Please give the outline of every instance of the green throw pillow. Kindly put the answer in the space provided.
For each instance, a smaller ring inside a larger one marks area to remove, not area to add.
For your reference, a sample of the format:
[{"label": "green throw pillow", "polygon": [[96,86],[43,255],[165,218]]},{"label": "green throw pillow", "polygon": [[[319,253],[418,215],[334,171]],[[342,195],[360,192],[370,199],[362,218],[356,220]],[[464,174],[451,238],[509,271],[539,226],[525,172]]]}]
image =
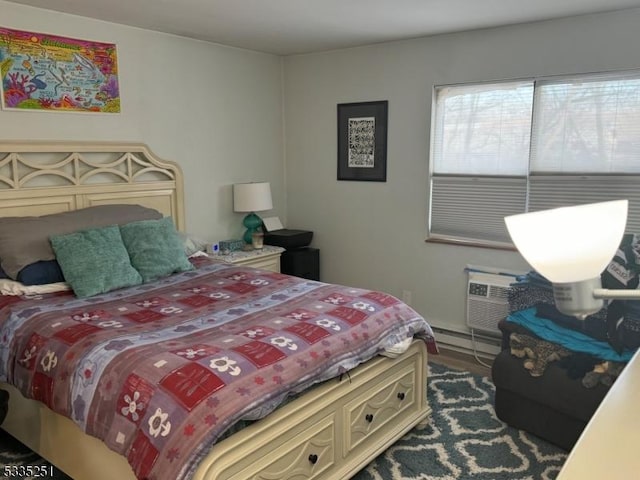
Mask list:
[{"label": "green throw pillow", "polygon": [[175,273],[194,269],[186,256],[183,243],[174,225],[171,217],[165,217],[159,220],[146,220],[134,222],[120,226],[123,242],[128,252],[133,266],[140,274],[144,283]]},{"label": "green throw pillow", "polygon": [[106,227],[80,231],[64,235],[54,236],[50,238],[51,245],[64,275],[65,281],[70,285],[77,297],[83,298],[124,287],[141,284],[142,280],[141,275],[132,266],[118,226],[114,225]]}]

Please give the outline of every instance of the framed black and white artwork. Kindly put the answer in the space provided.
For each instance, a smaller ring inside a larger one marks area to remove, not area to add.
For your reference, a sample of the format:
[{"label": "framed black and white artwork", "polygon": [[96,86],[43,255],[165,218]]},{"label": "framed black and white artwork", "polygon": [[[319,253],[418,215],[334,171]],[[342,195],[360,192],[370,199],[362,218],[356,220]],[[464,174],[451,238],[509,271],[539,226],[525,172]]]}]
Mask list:
[{"label": "framed black and white artwork", "polygon": [[338,132],[338,155],[337,180],[368,181],[386,182],[386,154],[387,132],[388,101],[380,101],[338,104],[337,108]]}]

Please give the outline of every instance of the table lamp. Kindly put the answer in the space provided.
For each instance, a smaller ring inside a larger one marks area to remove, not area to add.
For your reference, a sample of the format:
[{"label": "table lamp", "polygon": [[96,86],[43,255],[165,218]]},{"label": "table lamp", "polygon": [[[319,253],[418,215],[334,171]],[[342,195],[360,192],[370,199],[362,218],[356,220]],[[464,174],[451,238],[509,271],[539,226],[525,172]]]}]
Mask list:
[{"label": "table lamp", "polygon": [[601,288],[601,272],[605,270],[616,253],[625,232],[628,207],[628,200],[613,201],[559,208],[505,217],[505,223],[515,246],[529,264],[552,283],[556,307],[560,312],[582,319],[600,310],[604,305],[603,299],[631,299],[640,300],[640,290],[614,290]]},{"label": "table lamp", "polygon": [[270,186],[269,182],[257,182],[253,183],[242,183],[233,185],[234,212],[250,212],[244,217],[243,224],[246,229],[242,239],[248,244],[252,244],[252,236],[262,224],[262,219],[254,212],[265,211],[273,208]]}]

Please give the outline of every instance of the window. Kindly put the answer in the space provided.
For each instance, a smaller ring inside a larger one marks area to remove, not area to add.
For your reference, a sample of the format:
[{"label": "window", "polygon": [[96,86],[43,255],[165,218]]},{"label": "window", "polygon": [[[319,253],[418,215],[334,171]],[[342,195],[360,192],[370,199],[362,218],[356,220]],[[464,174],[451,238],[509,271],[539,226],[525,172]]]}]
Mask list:
[{"label": "window", "polygon": [[627,231],[640,233],[640,72],[479,84],[436,87],[431,159],[429,237],[502,246],[511,244],[503,219],[507,215],[563,206],[626,198],[631,201]]}]

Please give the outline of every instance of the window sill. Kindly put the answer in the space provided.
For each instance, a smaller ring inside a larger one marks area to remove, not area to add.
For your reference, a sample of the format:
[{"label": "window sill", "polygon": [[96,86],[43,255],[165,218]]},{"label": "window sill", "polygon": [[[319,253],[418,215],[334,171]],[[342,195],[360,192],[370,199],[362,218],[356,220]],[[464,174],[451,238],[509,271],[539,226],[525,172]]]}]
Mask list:
[{"label": "window sill", "polygon": [[444,244],[462,246],[482,248],[510,251],[518,251],[512,243],[497,242],[486,240],[469,239],[456,237],[436,236],[432,236],[425,239],[425,243],[429,243]]}]

